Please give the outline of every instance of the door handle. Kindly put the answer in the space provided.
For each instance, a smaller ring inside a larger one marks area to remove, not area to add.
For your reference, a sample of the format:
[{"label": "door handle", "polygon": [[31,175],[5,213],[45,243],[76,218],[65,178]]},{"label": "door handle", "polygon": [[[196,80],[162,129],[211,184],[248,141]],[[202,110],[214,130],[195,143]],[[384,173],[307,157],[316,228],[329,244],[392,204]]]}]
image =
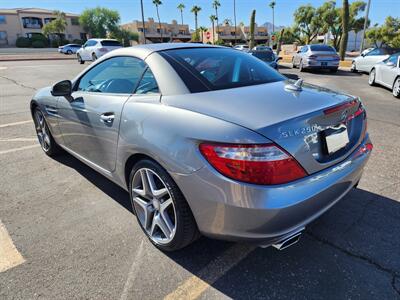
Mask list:
[{"label": "door handle", "polygon": [[108,124],[113,122],[115,117],[116,116],[112,113],[105,113],[101,115],[100,118],[101,121]]}]

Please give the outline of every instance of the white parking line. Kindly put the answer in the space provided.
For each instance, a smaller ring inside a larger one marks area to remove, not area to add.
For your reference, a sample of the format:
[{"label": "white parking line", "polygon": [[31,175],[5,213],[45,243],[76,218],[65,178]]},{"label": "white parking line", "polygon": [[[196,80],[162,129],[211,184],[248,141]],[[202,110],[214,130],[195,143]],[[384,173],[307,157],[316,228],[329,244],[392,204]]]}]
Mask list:
[{"label": "white parking line", "polygon": [[35,145],[24,146],[22,147],[16,148],[0,151],[0,155],[9,153],[16,152],[29,149],[35,148],[39,146],[39,144],[35,144]]},{"label": "white parking line", "polygon": [[0,219],[0,273],[19,265],[25,262],[24,258],[22,256],[18,251],[14,245],[4,225]]},{"label": "white parking line", "polygon": [[8,68],[6,67],[0,67],[0,70],[4,70]]},{"label": "white parking line", "polygon": [[21,125],[29,123],[31,123],[34,121],[30,120],[25,120],[27,121],[22,121],[11,123],[4,124],[0,124],[0,128],[2,128],[12,126]]},{"label": "white parking line", "polygon": [[9,139],[0,139],[0,142],[24,142],[35,141],[38,139],[36,138],[11,138]]},{"label": "white parking line", "polygon": [[201,269],[197,275],[192,276],[182,284],[176,288],[176,290],[166,296],[163,300],[188,299],[196,299],[214,283],[248,255],[251,252],[255,249],[255,247],[242,244],[236,244],[225,251],[222,255],[211,262],[202,269]]}]

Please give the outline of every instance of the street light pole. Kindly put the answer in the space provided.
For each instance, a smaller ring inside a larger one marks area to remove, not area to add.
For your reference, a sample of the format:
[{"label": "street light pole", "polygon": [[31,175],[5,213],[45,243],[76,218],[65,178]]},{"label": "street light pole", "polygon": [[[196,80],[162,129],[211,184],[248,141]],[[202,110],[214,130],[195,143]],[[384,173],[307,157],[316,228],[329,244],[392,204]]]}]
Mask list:
[{"label": "street light pole", "polygon": [[141,8],[142,20],[143,34],[144,40],[144,44],[146,44],[146,40],[145,25],[144,15],[143,0],[141,0]]},{"label": "street light pole", "polygon": [[371,0],[368,0],[368,2],[366,12],[364,26],[362,38],[360,48],[360,53],[362,52],[364,47],[365,35],[368,22],[368,18],[369,14],[370,4]]},{"label": "street light pole", "polygon": [[235,32],[235,36],[234,43],[236,46],[237,35],[237,31],[236,16],[236,0],[233,0],[234,10],[234,20]]}]

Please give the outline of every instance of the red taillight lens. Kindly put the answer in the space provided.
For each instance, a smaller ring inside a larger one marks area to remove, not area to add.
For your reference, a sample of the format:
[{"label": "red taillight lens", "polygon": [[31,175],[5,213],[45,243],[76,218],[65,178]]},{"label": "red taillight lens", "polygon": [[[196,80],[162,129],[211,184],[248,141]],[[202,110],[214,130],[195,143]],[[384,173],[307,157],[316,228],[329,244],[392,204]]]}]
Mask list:
[{"label": "red taillight lens", "polygon": [[346,102],[346,103],[336,106],[335,106],[331,108],[324,110],[324,114],[327,115],[343,110],[343,109],[352,107],[358,104],[358,102],[357,100],[353,100],[349,102]]},{"label": "red taillight lens", "polygon": [[243,144],[245,145],[229,144],[214,144],[202,143],[199,148],[202,154],[215,169],[227,177],[243,182],[264,185],[270,185],[287,183],[298,179],[307,176],[307,174],[294,158],[285,152],[277,146],[273,144],[253,145]]},{"label": "red taillight lens", "polygon": [[373,148],[373,144],[372,143],[368,143],[359,148],[357,152],[354,154],[354,158],[362,155],[363,154],[371,152]]}]

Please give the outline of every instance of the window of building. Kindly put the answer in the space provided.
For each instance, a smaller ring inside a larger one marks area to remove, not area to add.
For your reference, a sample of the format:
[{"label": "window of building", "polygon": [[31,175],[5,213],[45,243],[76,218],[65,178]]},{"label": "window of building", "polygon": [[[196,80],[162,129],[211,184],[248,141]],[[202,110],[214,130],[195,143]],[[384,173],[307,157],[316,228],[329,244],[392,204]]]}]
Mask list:
[{"label": "window of building", "polygon": [[40,29],[43,27],[43,23],[41,18],[33,17],[23,17],[22,20],[24,29],[25,28]]},{"label": "window of building", "polygon": [[7,32],[5,31],[0,31],[0,40],[7,40]]},{"label": "window of building", "polygon": [[54,18],[44,18],[44,24],[47,24],[56,19]]},{"label": "window of building", "polygon": [[6,16],[2,15],[0,15],[0,24],[6,24]]},{"label": "window of building", "polygon": [[71,24],[77,26],[79,25],[79,19],[74,17],[75,18],[71,18]]}]

